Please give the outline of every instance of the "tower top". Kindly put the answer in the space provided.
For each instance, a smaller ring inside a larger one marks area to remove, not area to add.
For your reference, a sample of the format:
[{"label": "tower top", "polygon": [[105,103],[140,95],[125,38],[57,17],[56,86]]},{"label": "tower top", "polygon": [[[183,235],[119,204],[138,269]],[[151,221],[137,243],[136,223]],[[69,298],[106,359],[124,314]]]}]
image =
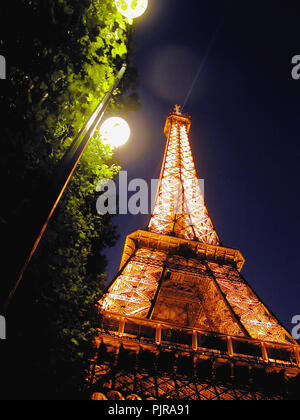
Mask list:
[{"label": "tower top", "polygon": [[183,108],[179,105],[175,105],[173,111],[170,112],[167,117],[164,129],[164,133],[168,140],[170,133],[171,127],[175,124],[180,124],[180,126],[185,126],[187,131],[187,133],[189,133],[191,125],[191,119],[190,115],[181,113],[181,108]]},{"label": "tower top", "polygon": [[174,111],[176,114],[180,114],[181,116],[181,107],[182,109],[181,105],[175,105],[174,107]]}]

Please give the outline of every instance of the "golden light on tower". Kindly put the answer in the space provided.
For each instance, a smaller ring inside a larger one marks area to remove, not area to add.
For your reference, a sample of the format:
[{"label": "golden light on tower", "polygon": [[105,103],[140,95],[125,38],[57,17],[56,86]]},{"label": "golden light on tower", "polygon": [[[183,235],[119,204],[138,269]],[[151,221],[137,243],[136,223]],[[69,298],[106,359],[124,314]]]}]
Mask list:
[{"label": "golden light on tower", "polygon": [[113,117],[108,119],[104,122],[100,128],[100,135],[102,140],[104,144],[108,144],[115,148],[120,147],[126,143],[129,139],[130,135],[130,128],[127,122],[123,119],[119,117]]},{"label": "golden light on tower", "polygon": [[116,6],[120,13],[131,21],[134,19],[139,17],[144,14],[148,6],[148,0],[115,0],[115,2]]},{"label": "golden light on tower", "polygon": [[167,141],[155,204],[147,229],[130,233],[126,240],[119,273],[108,287],[99,303],[100,317],[98,335],[95,340],[95,355],[87,378],[94,400],[284,400],[290,395],[299,394],[299,382],[292,382],[300,379],[300,346],[259,298],[240,273],[245,260],[239,250],[225,247],[221,244],[206,207],[199,183],[190,143],[191,118],[181,113],[180,107],[176,106],[175,110],[168,115],[164,130]]}]

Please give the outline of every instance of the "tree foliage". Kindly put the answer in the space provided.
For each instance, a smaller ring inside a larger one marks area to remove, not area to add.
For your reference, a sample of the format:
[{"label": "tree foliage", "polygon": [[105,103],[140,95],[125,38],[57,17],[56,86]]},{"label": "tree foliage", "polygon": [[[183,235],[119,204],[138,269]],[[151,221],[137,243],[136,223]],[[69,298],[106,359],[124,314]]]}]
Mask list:
[{"label": "tree foliage", "polygon": [[[73,139],[113,83],[116,72],[124,61],[129,62],[129,71],[111,103],[111,111],[136,109],[138,105],[136,93],[137,81],[136,73],[129,61],[132,31],[111,0],[13,0],[6,3],[1,24],[0,53],[6,57],[8,65],[8,78],[0,92],[2,116],[0,172],[3,183],[2,194],[4,198],[0,212],[1,237],[6,244],[3,260],[5,279],[2,283],[2,298],[13,282],[28,250],[27,238],[31,238],[32,226],[38,219],[42,205],[58,165]],[[93,138],[90,142],[33,260],[28,270],[11,310],[11,334],[7,350],[11,359],[16,356],[15,344],[21,341],[26,344],[26,361],[22,376],[31,375],[30,385],[26,388],[29,396],[36,395],[63,396],[77,391],[84,367],[86,344],[90,343],[97,325],[94,305],[100,297],[105,279],[105,259],[101,253],[105,247],[114,245],[117,235],[111,219],[97,215],[95,186],[101,178],[113,178],[120,169],[109,147],[102,144],[99,138]],[[18,387],[18,381],[12,384],[12,390]]]}]

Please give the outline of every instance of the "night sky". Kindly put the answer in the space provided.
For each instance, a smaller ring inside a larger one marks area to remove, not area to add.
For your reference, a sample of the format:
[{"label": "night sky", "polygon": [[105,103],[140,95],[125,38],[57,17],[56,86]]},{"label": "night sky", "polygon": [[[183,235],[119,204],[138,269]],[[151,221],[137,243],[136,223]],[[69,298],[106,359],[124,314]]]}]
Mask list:
[{"label": "night sky", "polygon": [[[142,178],[150,182],[151,178],[158,178],[166,142],[163,129],[166,116],[176,103],[183,104],[199,68],[202,70],[184,111],[192,116],[191,142],[199,178],[205,179],[205,199],[211,217],[224,246],[240,249],[246,259],[243,275],[265,303],[291,331],[291,317],[300,313],[299,250],[300,225],[299,220],[299,180],[300,80],[296,81],[291,76],[293,56],[300,54],[299,31],[299,6],[290,1],[251,1],[149,0],[149,10],[137,23],[135,41],[136,48],[135,61],[141,83],[139,91],[142,108],[138,113],[130,113],[128,118],[132,131],[131,141],[117,152],[123,168],[128,171],[129,179]],[[109,281],[117,273],[126,235],[138,229],[145,229],[149,216],[129,216],[116,216],[115,220],[121,237],[116,246],[107,252],[109,263]]]}]

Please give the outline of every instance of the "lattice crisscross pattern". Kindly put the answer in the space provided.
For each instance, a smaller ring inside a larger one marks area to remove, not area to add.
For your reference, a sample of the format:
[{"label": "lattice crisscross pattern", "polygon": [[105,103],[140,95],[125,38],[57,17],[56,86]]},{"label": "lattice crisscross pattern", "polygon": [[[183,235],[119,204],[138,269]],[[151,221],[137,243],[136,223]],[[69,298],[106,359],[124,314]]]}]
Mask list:
[{"label": "lattice crisscross pattern", "polygon": [[266,307],[246,283],[238,271],[232,267],[211,263],[208,264],[217,282],[229,303],[251,337],[261,340],[270,341],[287,344],[294,342],[289,333],[280,325],[278,321],[269,311]]},{"label": "lattice crisscross pattern", "polygon": [[171,127],[169,131],[165,155],[161,173],[156,201],[152,216],[148,227],[150,231],[160,234],[168,235],[172,235],[190,240],[194,240],[209,244],[215,245],[219,245],[219,240],[207,211],[201,190],[192,154],[188,133],[187,124],[184,117],[176,118],[176,114],[171,114],[170,119],[171,123]]},{"label": "lattice crisscross pattern", "polygon": [[169,374],[162,372],[150,372],[146,370],[131,372],[121,370],[106,376],[97,376],[99,387],[114,389],[122,394],[124,400],[129,395],[135,394],[143,400],[151,399],[154,400],[201,400],[205,401],[212,400],[282,400],[283,398],[278,395],[270,395],[257,391],[253,390],[248,387],[236,387],[231,384],[221,384],[212,380],[202,380],[197,377],[191,377],[175,374]]},{"label": "lattice crisscross pattern", "polygon": [[166,258],[166,254],[162,252],[155,252],[145,249],[139,249],[121,274],[113,284],[100,303],[102,310],[117,313],[121,315],[134,316],[145,318],[150,310],[151,304],[156,292],[158,283],[161,277],[163,269],[163,265]]}]

